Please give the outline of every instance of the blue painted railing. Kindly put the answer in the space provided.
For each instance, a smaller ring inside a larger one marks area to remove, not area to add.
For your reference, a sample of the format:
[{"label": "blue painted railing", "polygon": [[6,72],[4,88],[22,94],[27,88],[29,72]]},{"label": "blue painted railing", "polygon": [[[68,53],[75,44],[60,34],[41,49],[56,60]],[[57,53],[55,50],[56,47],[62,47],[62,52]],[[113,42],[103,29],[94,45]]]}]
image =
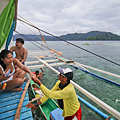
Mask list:
[{"label": "blue painted railing", "polygon": [[[109,117],[109,116],[104,113],[89,103],[79,96],[77,94],[78,99],[84,103],[89,107],[99,114],[100,115],[106,119]],[[111,118],[110,120],[115,120]]]},{"label": "blue painted railing", "polygon": [[71,66],[78,69],[83,71],[95,77],[103,80],[110,83],[115,85],[119,87],[120,87],[120,84],[110,80],[102,77],[98,75],[85,70],[81,68],[79,68],[73,65],[69,65]]}]

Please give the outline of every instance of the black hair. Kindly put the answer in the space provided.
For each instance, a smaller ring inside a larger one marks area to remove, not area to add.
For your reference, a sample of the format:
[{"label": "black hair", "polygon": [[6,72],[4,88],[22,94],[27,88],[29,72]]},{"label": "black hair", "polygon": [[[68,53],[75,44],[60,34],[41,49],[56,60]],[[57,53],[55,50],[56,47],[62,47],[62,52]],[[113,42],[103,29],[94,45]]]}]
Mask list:
[{"label": "black hair", "polygon": [[73,77],[73,72],[68,72],[70,73],[63,74],[67,77],[67,81],[70,82],[71,79],[72,81]]},{"label": "black hair", "polygon": [[22,43],[23,44],[24,44],[24,40],[21,38],[17,38],[16,41],[18,41]]},{"label": "black hair", "polygon": [[39,73],[38,69],[37,71],[36,69],[35,73]]},{"label": "black hair", "polygon": [[1,51],[0,56],[0,63],[4,70],[6,69],[6,65],[4,63],[1,59],[1,58],[4,59],[7,55],[7,54],[11,53],[13,56],[13,53],[9,50],[5,49]]}]

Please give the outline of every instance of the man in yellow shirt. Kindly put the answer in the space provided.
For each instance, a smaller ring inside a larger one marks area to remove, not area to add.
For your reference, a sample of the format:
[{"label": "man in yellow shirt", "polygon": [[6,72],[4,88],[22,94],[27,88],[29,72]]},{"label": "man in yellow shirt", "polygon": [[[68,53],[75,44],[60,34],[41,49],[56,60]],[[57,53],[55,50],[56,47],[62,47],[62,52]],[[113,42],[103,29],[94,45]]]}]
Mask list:
[{"label": "man in yellow shirt", "polygon": [[37,101],[39,102],[35,104],[29,103],[28,103],[26,107],[31,108],[32,111],[38,107],[39,105],[43,103],[50,98],[51,99],[58,99],[58,103],[59,105],[63,110],[63,114],[62,114],[64,118],[64,120],[72,120],[76,118],[76,120],[81,120],[82,116],[82,113],[79,101],[78,100],[74,87],[70,82],[71,79],[72,81],[73,75],[73,71],[69,68],[67,68],[63,69],[59,67],[58,70],[60,72],[59,77],[59,81],[57,81],[53,88],[50,90],[45,87],[38,78],[34,77],[33,80],[33,81],[39,85],[41,90],[44,94],[44,96],[39,100],[41,101]]}]

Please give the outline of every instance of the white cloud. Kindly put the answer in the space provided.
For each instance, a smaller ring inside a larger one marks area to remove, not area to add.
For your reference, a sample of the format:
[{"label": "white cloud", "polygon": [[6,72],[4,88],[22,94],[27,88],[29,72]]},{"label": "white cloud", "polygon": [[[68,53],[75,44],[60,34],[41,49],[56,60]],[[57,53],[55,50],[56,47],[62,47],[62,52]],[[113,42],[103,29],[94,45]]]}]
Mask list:
[{"label": "white cloud", "polygon": [[[43,30],[55,35],[60,35],[70,33],[76,33],[74,32],[81,33],[85,33],[94,30],[112,32],[116,34],[120,35],[120,29],[119,25],[120,21],[120,17],[119,13],[120,9],[120,1],[118,0],[70,0],[50,0],[52,1],[46,0],[42,1],[38,0],[21,0],[19,1],[18,2],[18,14],[28,20],[36,26]],[[21,26],[21,25],[18,21],[17,31],[28,34],[31,33],[30,31]],[[37,35],[38,31],[34,29],[33,31],[34,31]]]}]

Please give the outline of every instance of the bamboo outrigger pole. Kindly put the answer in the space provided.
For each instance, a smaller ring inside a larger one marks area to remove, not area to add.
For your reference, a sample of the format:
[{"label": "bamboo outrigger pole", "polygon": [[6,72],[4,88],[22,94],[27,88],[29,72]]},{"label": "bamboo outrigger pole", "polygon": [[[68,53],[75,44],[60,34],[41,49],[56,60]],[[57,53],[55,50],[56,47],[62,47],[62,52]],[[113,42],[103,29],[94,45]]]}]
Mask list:
[{"label": "bamboo outrigger pole", "polygon": [[24,99],[25,95],[31,80],[31,79],[30,77],[25,87],[20,100],[18,105],[14,119],[15,120],[19,120],[20,118],[21,110]]}]

